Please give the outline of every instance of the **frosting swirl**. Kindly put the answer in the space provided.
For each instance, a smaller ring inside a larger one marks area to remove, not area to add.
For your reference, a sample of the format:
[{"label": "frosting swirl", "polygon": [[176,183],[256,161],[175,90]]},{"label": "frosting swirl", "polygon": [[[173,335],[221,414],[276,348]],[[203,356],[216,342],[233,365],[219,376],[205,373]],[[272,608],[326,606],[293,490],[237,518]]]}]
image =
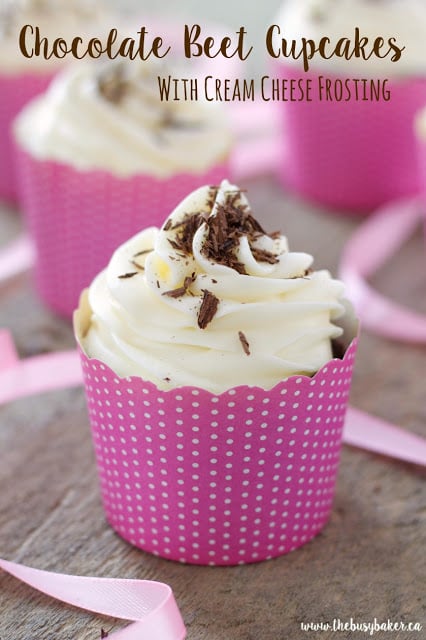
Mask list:
[{"label": "frosting swirl", "polygon": [[143,173],[164,177],[180,172],[202,173],[214,164],[225,160],[230,149],[231,137],[222,112],[216,104],[199,101],[180,101],[160,102],[157,80],[160,64],[136,61],[128,64],[109,63],[104,66],[82,64],[69,69],[56,79],[45,94],[31,102],[17,119],[16,134],[22,146],[40,159],[51,159],[66,162],[81,170],[104,169],[122,177]]},{"label": "frosting swirl", "polygon": [[121,376],[138,375],[164,389],[186,385],[199,386],[216,393],[241,384],[260,386],[267,389],[293,374],[313,374],[332,357],[331,340],[341,334],[341,330],[331,322],[345,312],[342,303],[343,285],[324,270],[311,271],[312,257],[308,254],[289,251],[286,238],[278,233],[267,234],[253,217],[246,197],[238,188],[225,181],[218,187],[202,187],[191,194],[176,208],[161,229],[149,228],[132,238],[115,252],[106,270],[97,276],[89,290],[89,303],[92,313],[90,328],[82,343],[88,355],[102,360]]},{"label": "frosting swirl", "polygon": [[426,36],[426,3],[422,0],[285,0],[276,21],[282,28],[281,36],[289,40],[303,37],[317,41],[326,35],[333,43],[344,36],[353,40],[355,27],[359,27],[362,37],[368,37],[370,43],[380,36],[387,40],[394,37],[400,47],[406,46],[401,58],[397,63],[392,63],[389,56],[383,59],[372,57],[367,61],[354,59],[348,61],[343,58],[334,57],[329,60],[324,60],[317,56],[310,62],[311,68],[334,68],[341,72],[357,69],[359,73],[369,76],[379,73],[395,76],[409,74],[425,75],[426,67],[424,52],[424,44]]}]

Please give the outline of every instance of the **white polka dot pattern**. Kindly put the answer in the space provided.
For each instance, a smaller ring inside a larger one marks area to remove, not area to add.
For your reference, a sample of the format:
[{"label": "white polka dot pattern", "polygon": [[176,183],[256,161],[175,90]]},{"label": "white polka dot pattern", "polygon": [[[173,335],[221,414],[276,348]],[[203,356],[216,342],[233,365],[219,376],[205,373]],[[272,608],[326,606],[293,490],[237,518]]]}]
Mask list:
[{"label": "white polka dot pattern", "polygon": [[81,291],[88,286],[97,273],[106,267],[114,250],[120,245],[142,229],[152,225],[161,226],[166,218],[186,195],[203,184],[218,184],[229,172],[225,164],[217,165],[204,174],[197,175],[185,173],[161,180],[150,176],[136,176],[126,179],[116,177],[105,171],[78,171],[69,166],[49,161],[36,161],[26,152],[19,150],[17,160],[21,197],[28,227],[36,245],[37,259],[35,274],[38,292],[48,306],[62,315],[70,317],[77,306]]},{"label": "white polka dot pattern", "polygon": [[259,388],[239,387],[217,396],[203,390],[187,387],[164,392],[138,378],[119,379],[106,365],[82,356],[85,383],[104,506],[108,521],[122,537],[142,549],[170,559],[197,564],[226,565],[259,561],[286,553],[307,542],[322,529],[330,514],[339,459],[342,431],[356,348],[355,339],[342,360],[332,360],[312,378],[293,377],[267,392]]}]

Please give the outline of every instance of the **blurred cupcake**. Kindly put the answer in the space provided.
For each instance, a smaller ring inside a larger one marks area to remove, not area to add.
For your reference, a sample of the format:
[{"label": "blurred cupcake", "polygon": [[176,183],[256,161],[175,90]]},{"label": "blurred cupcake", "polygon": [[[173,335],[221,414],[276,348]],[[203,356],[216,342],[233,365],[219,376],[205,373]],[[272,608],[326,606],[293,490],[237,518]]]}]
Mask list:
[{"label": "blurred cupcake", "polygon": [[[231,137],[223,112],[212,103],[178,101],[160,102],[157,77],[163,70],[159,64],[135,63],[81,66],[68,70],[51,85],[48,92],[27,106],[17,119],[15,131],[18,145],[18,166],[22,203],[38,251],[37,282],[40,295],[52,309],[64,315],[71,315],[82,289],[106,263],[115,247],[144,226],[159,224],[187,192],[206,182],[215,183],[226,174]],[[57,264],[65,265],[66,273],[57,271]]]},{"label": "blurred cupcake", "polygon": [[116,250],[106,270],[100,273],[82,297],[73,321],[81,355],[87,398],[106,516],[111,525],[125,539],[147,551],[182,562],[226,565],[258,561],[291,551],[311,539],[323,528],[331,509],[340,450],[342,430],[356,345],[354,319],[343,299],[343,285],[324,270],[312,271],[312,256],[289,251],[286,238],[278,233],[267,234],[253,216],[246,197],[238,188],[225,181],[219,187],[203,186],[187,197],[160,228],[145,229]]},{"label": "blurred cupcake", "polygon": [[63,65],[64,61],[54,57],[46,61],[42,56],[29,58],[25,57],[19,47],[19,37],[21,30],[25,25],[38,26],[42,37],[47,37],[50,41],[61,36],[68,40],[73,37],[99,31],[106,20],[106,14],[101,1],[67,0],[0,0],[0,92],[2,97],[0,109],[0,198],[15,202],[17,194],[16,179],[13,171],[11,125],[13,119],[27,102],[46,89],[58,68]]},{"label": "blurred cupcake", "polygon": [[415,113],[426,100],[426,64],[424,54],[424,44],[426,37],[426,5],[423,0],[286,0],[276,21],[281,27],[280,37],[300,42],[302,37],[318,42],[325,36],[335,43],[344,36],[354,42],[357,27],[361,38],[368,38],[367,54],[371,52],[372,44],[380,35],[385,43],[379,53],[383,57],[388,48],[388,39],[393,38],[399,48],[405,47],[399,60],[392,62],[392,52],[381,59],[374,55],[365,60],[360,56],[350,59],[334,56],[328,60],[322,59],[318,53],[309,61],[310,70],[306,74],[301,63],[282,57],[277,68],[280,76],[289,80],[309,77],[312,83],[311,101],[284,102],[281,107],[286,153],[281,169],[282,182],[314,201],[343,210],[365,213],[388,201],[418,193],[419,181],[412,124]]},{"label": "blurred cupcake", "polygon": [[423,211],[425,222],[425,230],[426,228],[426,107],[424,107],[417,115],[415,122],[415,130],[417,137],[417,143],[418,157],[420,176],[420,191],[423,204]]}]

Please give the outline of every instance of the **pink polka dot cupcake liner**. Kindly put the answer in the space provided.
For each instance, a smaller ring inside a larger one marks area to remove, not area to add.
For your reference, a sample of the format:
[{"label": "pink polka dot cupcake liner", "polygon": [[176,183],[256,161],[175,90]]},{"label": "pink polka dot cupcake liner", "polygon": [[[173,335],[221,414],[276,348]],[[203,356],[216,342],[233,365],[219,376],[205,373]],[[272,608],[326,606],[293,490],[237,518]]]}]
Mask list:
[{"label": "pink polka dot cupcake liner", "polygon": [[68,165],[52,161],[39,161],[21,148],[17,148],[16,154],[19,184],[19,197],[29,231],[36,247],[35,285],[40,297],[51,310],[69,319],[78,304],[80,293],[107,264],[114,250],[142,228],[154,225],[160,226],[168,215],[187,194],[203,184],[218,184],[229,173],[227,162],[219,163],[202,174],[180,173],[164,180],[145,175],[139,175],[128,178],[119,178],[106,171],[79,171]]},{"label": "pink polka dot cupcake liner", "polygon": [[200,388],[185,387],[164,391],[138,377],[120,378],[104,362],[88,358],[80,346],[80,354],[103,503],[107,520],[116,532],[131,544],[153,554],[180,562],[205,565],[233,565],[262,561],[287,553],[308,542],[323,529],[331,512],[339,461],[343,428],[357,343],[354,337],[342,359],[332,359],[313,377],[293,376],[270,390],[241,386],[216,395]]},{"label": "pink polka dot cupcake liner", "polygon": [[[415,114],[426,102],[426,78],[398,79],[387,84],[392,96],[389,101],[357,101],[353,99],[346,102],[329,101],[320,99],[319,74],[311,73],[307,74],[289,65],[278,65],[275,69],[280,77],[293,80],[310,78],[312,82],[312,101],[288,102],[280,103],[281,120],[283,131],[283,150],[280,168],[280,176],[283,184],[319,204],[350,212],[367,213],[392,200],[411,196],[419,192],[420,182],[417,160],[414,127]],[[338,78],[324,72],[324,78],[330,78],[333,84]],[[354,96],[354,84],[350,80],[350,88]]]},{"label": "pink polka dot cupcake liner", "polygon": [[14,158],[11,126],[15,117],[27,102],[45,90],[50,82],[52,76],[44,74],[32,74],[28,73],[20,75],[6,75],[0,74],[0,93],[1,97],[0,104],[0,198],[10,202],[15,202],[17,198],[17,186],[13,158]]}]

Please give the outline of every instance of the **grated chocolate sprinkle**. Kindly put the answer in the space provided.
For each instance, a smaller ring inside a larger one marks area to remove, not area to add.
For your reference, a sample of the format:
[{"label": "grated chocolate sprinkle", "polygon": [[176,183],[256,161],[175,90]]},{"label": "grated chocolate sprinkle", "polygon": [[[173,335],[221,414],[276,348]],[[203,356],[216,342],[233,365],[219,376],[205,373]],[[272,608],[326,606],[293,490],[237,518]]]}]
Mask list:
[{"label": "grated chocolate sprinkle", "polygon": [[178,298],[184,296],[188,291],[193,282],[196,280],[196,276],[194,272],[192,275],[185,278],[183,286],[179,287],[175,289],[164,292],[162,295],[167,296],[174,298]]},{"label": "grated chocolate sprinkle", "polygon": [[131,278],[139,273],[136,271],[134,272],[129,272],[122,275],[118,276],[119,279],[126,279]]},{"label": "grated chocolate sprinkle", "polygon": [[104,70],[98,74],[97,81],[97,88],[102,97],[112,104],[117,105],[123,100],[128,90],[129,85],[123,65],[115,65],[114,67]]},{"label": "grated chocolate sprinkle", "polygon": [[168,238],[170,245],[177,251],[184,255],[191,255],[194,235],[204,223],[207,227],[207,232],[202,251],[203,255],[213,262],[227,266],[242,274],[247,275],[244,265],[238,260],[236,253],[242,236],[247,236],[251,250],[255,259],[259,261],[274,264],[278,262],[278,258],[274,253],[255,247],[254,243],[263,235],[267,235],[273,239],[277,239],[277,232],[268,235],[259,223],[253,216],[248,206],[241,203],[241,191],[228,191],[225,203],[217,205],[216,212],[213,216],[209,215],[214,205],[218,187],[211,187],[206,205],[210,211],[201,211],[193,215],[186,214],[183,219],[174,225],[167,225],[167,229],[176,231],[174,238]]},{"label": "grated chocolate sprinkle", "polygon": [[144,271],[144,266],[139,264],[138,262],[134,260],[130,260],[130,263],[136,268],[141,271]]},{"label": "grated chocolate sprinkle", "polygon": [[239,331],[238,334],[239,339],[244,351],[246,355],[250,356],[250,346],[248,341],[245,335],[242,331]]},{"label": "grated chocolate sprinkle", "polygon": [[207,326],[213,319],[217,312],[218,307],[219,303],[219,299],[213,294],[207,290],[203,290],[203,297],[201,305],[199,310],[197,319],[199,328],[204,330]]},{"label": "grated chocolate sprinkle", "polygon": [[139,257],[143,255],[145,255],[152,252],[154,250],[152,249],[147,249],[139,251],[137,253],[133,255],[133,258],[135,258]]},{"label": "grated chocolate sprinkle", "polygon": [[252,248],[252,253],[254,258],[259,262],[265,262],[269,264],[276,264],[279,260],[277,256],[269,251],[257,248]]}]

